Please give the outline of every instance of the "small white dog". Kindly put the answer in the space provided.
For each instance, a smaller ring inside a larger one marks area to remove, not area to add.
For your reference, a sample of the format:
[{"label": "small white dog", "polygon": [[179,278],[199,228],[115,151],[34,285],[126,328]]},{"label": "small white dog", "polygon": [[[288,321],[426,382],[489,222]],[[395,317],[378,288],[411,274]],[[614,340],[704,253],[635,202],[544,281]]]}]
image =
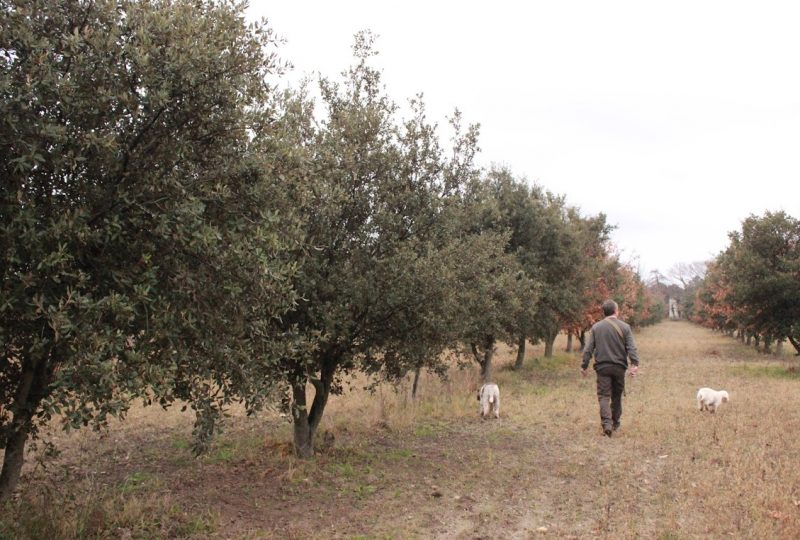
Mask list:
[{"label": "small white dog", "polygon": [[499,418],[500,398],[499,387],[493,383],[488,383],[481,386],[478,393],[478,399],[481,405],[481,418],[487,418],[491,410],[496,418]]},{"label": "small white dog", "polygon": [[729,401],[729,396],[727,391],[723,390],[717,391],[707,387],[699,388],[697,395],[698,408],[700,411],[707,410],[714,413],[721,403]]}]

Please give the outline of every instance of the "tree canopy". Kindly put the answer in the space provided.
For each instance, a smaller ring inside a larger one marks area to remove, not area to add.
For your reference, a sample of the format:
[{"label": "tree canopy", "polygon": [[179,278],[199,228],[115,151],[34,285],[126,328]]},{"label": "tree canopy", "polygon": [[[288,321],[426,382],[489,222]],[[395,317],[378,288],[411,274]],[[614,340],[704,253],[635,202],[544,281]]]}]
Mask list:
[{"label": "tree canopy", "polygon": [[273,321],[293,305],[296,295],[290,280],[296,269],[288,254],[297,238],[292,214],[277,206],[275,174],[291,168],[275,125],[267,76],[279,71],[271,32],[262,25],[244,26],[241,6],[225,2],[167,1],[145,2],[4,2],[0,3],[0,146],[3,150],[0,217],[0,249],[3,259],[0,299],[0,442],[6,449],[0,496],[6,495],[18,477],[25,441],[38,424],[56,415],[68,426],[103,425],[109,415],[122,416],[135,395],[166,405],[181,397],[202,413],[198,428],[209,428],[215,412],[233,393],[248,395],[268,381],[250,376],[251,358],[268,360],[287,344],[272,331]]},{"label": "tree canopy", "polygon": [[290,402],[297,454],[309,458],[314,452],[314,435],[330,395],[340,392],[344,378],[355,371],[394,380],[422,367],[445,374],[449,352],[474,356],[488,381],[496,342],[518,343],[524,360],[524,340],[544,340],[550,351],[558,331],[584,332],[606,293],[620,299],[636,324],[647,323],[648,301],[638,276],[612,255],[605,215],[587,216],[558,196],[498,166],[485,170],[476,165],[479,126],[465,124],[457,110],[447,122],[452,139],[444,144],[419,95],[400,108],[389,96],[371,59],[377,54],[371,32],[356,34],[353,66],[339,79],[321,77],[316,95],[308,84],[280,90],[282,70],[272,30],[264,23],[246,24],[243,4],[226,0],[174,0],[75,2],[63,0],[0,0],[0,146],[3,150],[0,219],[3,285],[0,289],[0,444],[5,449],[0,498],[8,497],[18,478],[25,446],[43,423],[58,420],[67,428],[104,427],[110,416],[122,417],[134,399],[167,407],[178,401],[196,411],[197,451],[206,445],[221,413],[233,401],[242,401],[250,414],[271,403]]},{"label": "tree canopy", "polygon": [[788,339],[800,354],[800,253],[800,221],[784,212],[767,212],[762,216],[752,215],[743,221],[741,230],[730,232],[730,245],[716,260],[709,270],[697,296],[696,319],[705,324],[722,329],[736,329],[764,337],[767,341]]}]

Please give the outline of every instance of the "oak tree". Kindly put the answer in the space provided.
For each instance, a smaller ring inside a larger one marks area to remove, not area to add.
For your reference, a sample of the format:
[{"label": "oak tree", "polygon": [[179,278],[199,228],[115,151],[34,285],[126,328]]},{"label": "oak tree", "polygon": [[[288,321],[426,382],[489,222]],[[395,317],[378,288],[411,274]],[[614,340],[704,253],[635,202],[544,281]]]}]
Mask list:
[{"label": "oak tree", "polygon": [[245,25],[242,5],[226,1],[202,0],[104,1],[0,0],[0,144],[3,154],[0,188],[0,253],[2,257],[0,300],[0,444],[6,450],[0,482],[0,499],[9,496],[19,477],[25,445],[39,425],[55,417],[68,428],[102,427],[110,416],[123,416],[135,396],[165,406],[181,398],[198,411],[197,434],[209,433],[219,412],[231,399],[244,398],[254,407],[272,383],[268,378],[252,376],[276,364],[287,342],[275,330],[275,320],[293,304],[291,250],[298,240],[289,208],[277,205],[279,177],[293,170],[291,151],[283,150],[267,78],[279,71],[272,33],[264,24]]}]

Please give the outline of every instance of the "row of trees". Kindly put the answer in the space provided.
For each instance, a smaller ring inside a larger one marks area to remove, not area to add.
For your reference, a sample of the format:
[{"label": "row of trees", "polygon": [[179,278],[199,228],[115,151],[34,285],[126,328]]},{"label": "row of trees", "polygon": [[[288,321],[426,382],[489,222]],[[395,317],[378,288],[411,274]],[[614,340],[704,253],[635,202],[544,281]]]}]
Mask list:
[{"label": "row of trees", "polygon": [[[354,47],[355,64],[338,80],[321,78],[316,99],[307,87],[280,89],[282,66],[274,51],[276,41],[267,23],[245,24],[243,6],[227,0],[162,0],[83,3],[54,0],[0,0],[0,146],[3,150],[0,219],[3,285],[0,291],[0,444],[5,450],[0,483],[0,499],[8,497],[19,479],[26,442],[56,415],[66,428],[104,427],[109,416],[123,417],[134,398],[165,407],[180,401],[195,409],[198,451],[207,444],[223,409],[237,400],[250,412],[284,401],[291,409],[296,450],[301,457],[314,455],[314,436],[330,396],[341,391],[343,378],[356,371],[394,380],[425,368],[443,374],[449,365],[447,352],[474,357],[488,381],[496,342],[518,343],[521,366],[526,342],[544,341],[549,355],[561,330],[583,339],[605,297],[614,297],[633,326],[653,322],[661,313],[636,274],[611,253],[605,215],[586,216],[557,196],[498,166],[486,172],[477,166],[478,126],[464,126],[457,111],[450,120],[451,143],[444,147],[420,97],[412,100],[403,119],[369,60],[375,53],[370,33],[358,34]],[[315,389],[309,404],[306,387]]]},{"label": "row of trees", "polygon": [[730,233],[730,244],[709,266],[705,279],[697,292],[694,307],[694,320],[709,327],[737,335],[749,344],[754,338],[757,348],[762,342],[765,351],[769,352],[773,344],[788,340],[800,355],[800,221],[784,212],[767,212],[762,216],[752,215],[743,221],[741,230]]}]

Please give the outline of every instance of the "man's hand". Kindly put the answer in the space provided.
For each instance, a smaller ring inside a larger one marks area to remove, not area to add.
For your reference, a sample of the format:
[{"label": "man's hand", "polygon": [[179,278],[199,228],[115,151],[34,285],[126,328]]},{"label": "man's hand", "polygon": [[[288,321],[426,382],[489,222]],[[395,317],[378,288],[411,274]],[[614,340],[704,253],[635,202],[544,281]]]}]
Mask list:
[{"label": "man's hand", "polygon": [[638,371],[638,366],[636,365],[632,365],[629,369],[630,374],[633,378],[634,377],[637,375]]},{"label": "man's hand", "polygon": [[586,377],[587,375],[588,368],[581,368],[581,373],[583,377]]}]

